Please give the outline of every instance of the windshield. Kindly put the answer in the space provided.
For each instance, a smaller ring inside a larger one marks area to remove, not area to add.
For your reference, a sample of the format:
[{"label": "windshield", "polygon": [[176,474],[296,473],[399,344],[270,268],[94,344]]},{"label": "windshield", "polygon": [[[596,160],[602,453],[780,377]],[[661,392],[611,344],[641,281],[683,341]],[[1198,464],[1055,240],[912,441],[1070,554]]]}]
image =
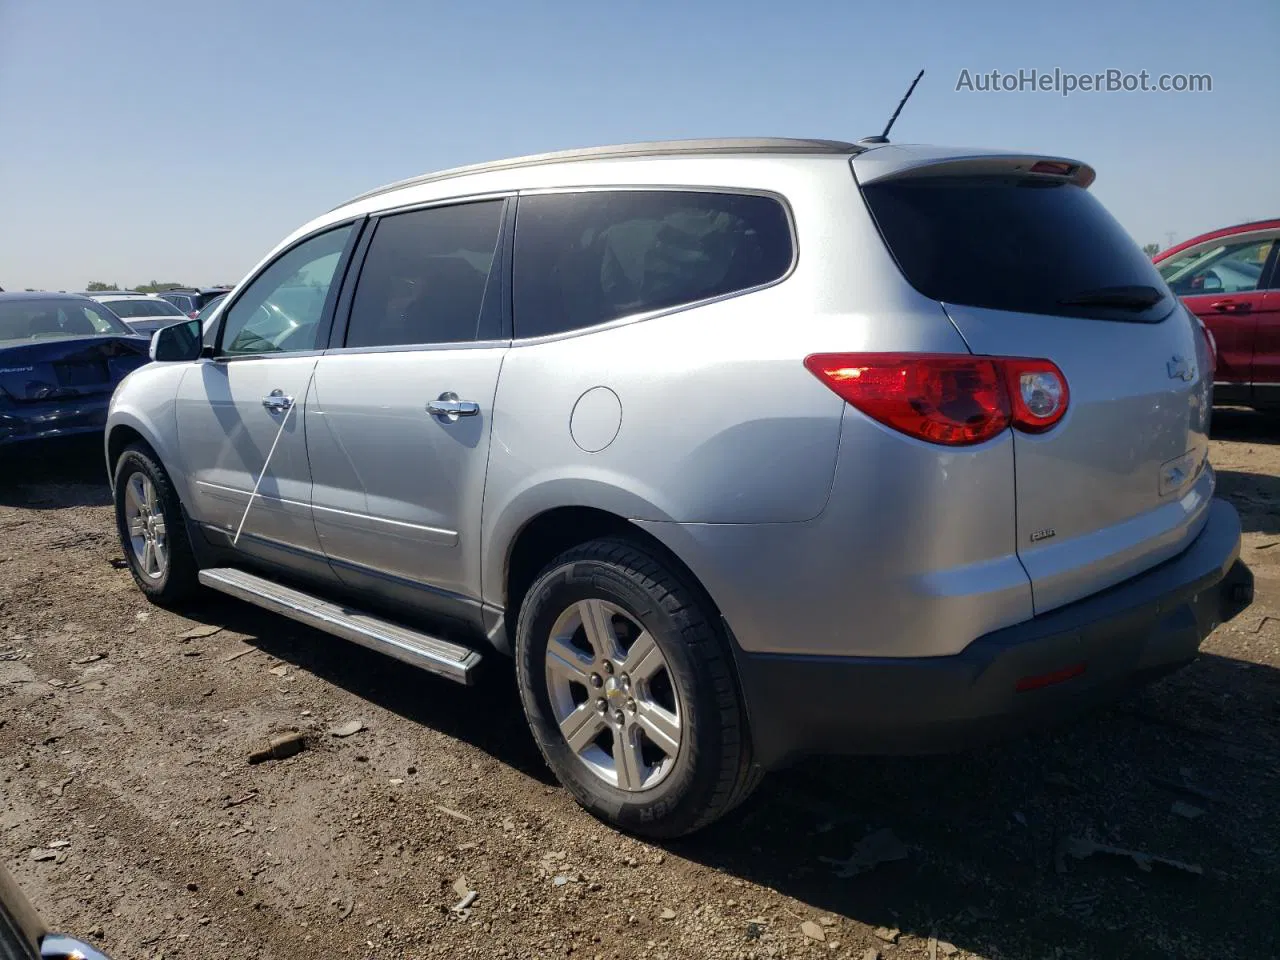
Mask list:
[{"label": "windshield", "polygon": [[57,338],[103,335],[121,335],[132,336],[133,332],[120,320],[95,302],[54,299],[24,299],[15,301],[0,301],[0,343],[9,344],[16,342]]},{"label": "windshield", "polygon": [[186,316],[177,307],[167,301],[156,298],[135,299],[106,301],[105,306],[118,317],[125,318],[133,318],[163,316],[168,317],[181,317]]},{"label": "windshield", "polygon": [[910,284],[928,297],[946,303],[1022,313],[1157,322],[1169,314],[1174,304],[1159,274],[1143,252],[1105,208],[1086,189],[1069,183],[991,176],[985,177],[920,177],[867,184],[862,191],[885,241]]}]

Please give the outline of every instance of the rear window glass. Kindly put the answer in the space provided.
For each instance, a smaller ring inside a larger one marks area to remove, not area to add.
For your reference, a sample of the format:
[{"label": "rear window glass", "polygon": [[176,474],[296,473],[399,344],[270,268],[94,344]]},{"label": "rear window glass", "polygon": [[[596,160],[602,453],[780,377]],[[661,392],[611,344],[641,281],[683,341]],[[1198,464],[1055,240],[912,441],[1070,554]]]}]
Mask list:
[{"label": "rear window glass", "polygon": [[186,295],[162,295],[161,298],[170,302],[185,312],[189,312],[195,309],[193,298]]},{"label": "rear window glass", "polygon": [[22,300],[0,302],[0,344],[16,341],[99,335],[132,335],[132,331],[118,319],[108,314],[96,304],[61,300]]},{"label": "rear window glass", "polygon": [[165,316],[184,316],[181,310],[169,302],[158,299],[118,300],[107,301],[105,306],[118,316],[124,318],[131,318]]},{"label": "rear window glass", "polygon": [[[871,183],[862,192],[885,241],[910,284],[929,298],[954,304],[1028,313],[1154,321],[1167,315],[1174,305],[1157,270],[1121,226],[1087,190],[1072,184],[1000,177],[923,177]],[[1105,291],[1127,291],[1131,296],[1135,288],[1151,288],[1161,299],[1150,306],[1107,304]],[[1094,299],[1095,303],[1065,303],[1077,299]]]},{"label": "rear window glass", "polygon": [[794,255],[787,213],[777,200],[763,196],[683,191],[596,191],[522,197],[518,206],[513,274],[515,336],[525,338],[571,331],[627,316],[683,305],[756,287],[777,280],[787,272]]}]

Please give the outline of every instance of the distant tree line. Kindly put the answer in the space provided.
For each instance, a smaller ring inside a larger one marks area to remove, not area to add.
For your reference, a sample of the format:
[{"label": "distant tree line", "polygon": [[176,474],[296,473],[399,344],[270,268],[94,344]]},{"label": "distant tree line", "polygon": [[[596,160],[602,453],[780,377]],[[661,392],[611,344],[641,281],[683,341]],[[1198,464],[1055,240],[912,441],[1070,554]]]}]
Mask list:
[{"label": "distant tree line", "polygon": [[[153,280],[148,284],[141,284],[123,289],[132,290],[144,293],[158,293],[187,287],[186,284],[174,282],[160,282]],[[88,292],[103,292],[118,291],[122,289],[115,283],[107,283],[95,280],[88,283],[84,289]]]}]

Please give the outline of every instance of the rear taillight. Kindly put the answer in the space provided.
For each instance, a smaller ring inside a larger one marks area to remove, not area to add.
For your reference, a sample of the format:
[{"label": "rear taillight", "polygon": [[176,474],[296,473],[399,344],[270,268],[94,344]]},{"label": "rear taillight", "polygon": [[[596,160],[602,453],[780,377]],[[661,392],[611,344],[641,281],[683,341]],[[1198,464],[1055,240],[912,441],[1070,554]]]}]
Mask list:
[{"label": "rear taillight", "polygon": [[199,312],[193,310],[186,315],[191,319],[197,319],[199,315]]},{"label": "rear taillight", "polygon": [[1216,340],[1206,324],[1197,316],[1192,314],[1196,326],[1204,339],[1209,359],[1209,376],[1211,380],[1216,373],[1217,355],[1217,349]]},{"label": "rear taillight", "polygon": [[1066,379],[1056,365],[1048,360],[961,355],[889,354],[816,354],[805,358],[805,366],[845,401],[879,422],[910,436],[938,444],[957,446],[984,443],[1011,426],[1027,432],[1044,432],[1060,421],[1068,406],[1069,394]]}]

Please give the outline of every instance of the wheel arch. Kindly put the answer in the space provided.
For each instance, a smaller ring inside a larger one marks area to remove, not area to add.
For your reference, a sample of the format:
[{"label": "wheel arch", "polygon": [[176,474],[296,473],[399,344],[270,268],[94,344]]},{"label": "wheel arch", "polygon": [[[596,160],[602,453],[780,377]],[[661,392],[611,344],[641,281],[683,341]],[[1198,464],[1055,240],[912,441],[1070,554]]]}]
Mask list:
[{"label": "wheel arch", "polygon": [[147,447],[165,470],[184,508],[189,510],[189,493],[186,475],[174,462],[173,453],[164,442],[159,439],[159,433],[150,422],[128,411],[114,410],[111,415],[104,435],[104,450],[109,481],[114,494],[116,464],[126,448],[135,443],[141,443]]},{"label": "wheel arch", "polygon": [[115,466],[126,448],[137,443],[145,444],[149,449],[154,449],[143,434],[135,427],[129,424],[119,424],[112,428],[106,437],[106,452],[108,471],[113,487],[114,481]]},{"label": "wheel arch", "polygon": [[718,621],[720,610],[713,597],[683,558],[658,538],[621,514],[602,507],[581,505],[560,505],[548,507],[530,516],[514,533],[505,552],[501,568],[501,587],[500,602],[503,608],[509,650],[514,648],[514,634],[520,608],[527,592],[541,570],[557,556],[574,546],[594,540],[606,538],[624,539],[644,548],[665,561],[673,574],[704,599]]}]

